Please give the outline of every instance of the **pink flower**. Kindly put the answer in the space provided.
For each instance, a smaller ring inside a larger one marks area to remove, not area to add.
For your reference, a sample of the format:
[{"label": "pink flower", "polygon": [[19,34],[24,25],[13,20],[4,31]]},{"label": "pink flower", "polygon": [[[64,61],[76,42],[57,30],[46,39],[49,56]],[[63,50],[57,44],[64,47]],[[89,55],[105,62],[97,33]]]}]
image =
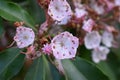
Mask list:
[{"label": "pink flower", "polygon": [[109,1],[110,0],[103,0],[106,2],[107,8],[108,11],[112,10],[114,7],[114,3]]},{"label": "pink flower", "polygon": [[17,27],[16,34],[14,37],[14,39],[17,43],[17,45],[19,48],[23,48],[28,46],[34,42],[35,35],[32,29],[30,28],[25,27],[21,26],[19,27]]},{"label": "pink flower", "polygon": [[65,17],[70,16],[72,15],[72,11],[70,6],[66,0],[51,0],[48,8],[48,14],[54,19],[52,20],[60,21],[64,19]]},{"label": "pink flower", "polygon": [[44,32],[46,32],[48,29],[48,24],[46,20],[45,22],[40,25],[39,31],[39,35],[42,36]]},{"label": "pink flower", "polygon": [[79,43],[79,42],[78,38],[73,36],[73,35],[66,31],[67,32],[64,32],[54,37],[51,42],[52,52],[53,50],[53,55],[54,55],[56,59],[64,59],[71,58],[75,57],[76,53]]},{"label": "pink flower", "polygon": [[52,54],[52,49],[50,44],[47,43],[47,45],[46,43],[42,49],[43,53],[50,55],[51,52]]},{"label": "pink flower", "polygon": [[91,7],[95,10],[97,14],[101,15],[105,13],[104,6],[103,5],[99,5],[96,3],[97,2],[93,0],[91,4]]},{"label": "pink flower", "polygon": [[120,0],[114,0],[115,2],[115,4],[116,6],[120,6]]},{"label": "pink flower", "polygon": [[104,31],[102,35],[102,42],[105,46],[110,47],[112,47],[112,43],[114,40],[113,34],[111,32],[105,31]]},{"label": "pink flower", "polygon": [[60,25],[66,25],[70,20],[72,16],[67,16],[60,21],[56,21],[55,24]]},{"label": "pink flower", "polygon": [[92,58],[95,63],[99,63],[101,59],[102,60],[106,60],[107,56],[107,54],[108,54],[110,50],[106,47],[102,46],[98,46],[100,47],[94,49],[92,52]]},{"label": "pink flower", "polygon": [[82,29],[88,32],[91,32],[93,27],[95,24],[95,23],[92,19],[88,19],[88,20],[84,22]]},{"label": "pink flower", "polygon": [[101,37],[97,31],[93,31],[89,33],[88,32],[84,39],[85,45],[87,49],[92,49],[96,48],[100,45],[101,41]]},{"label": "pink flower", "polygon": [[75,8],[75,15],[77,18],[81,18],[82,19],[83,18],[88,14],[86,10],[82,8]]}]

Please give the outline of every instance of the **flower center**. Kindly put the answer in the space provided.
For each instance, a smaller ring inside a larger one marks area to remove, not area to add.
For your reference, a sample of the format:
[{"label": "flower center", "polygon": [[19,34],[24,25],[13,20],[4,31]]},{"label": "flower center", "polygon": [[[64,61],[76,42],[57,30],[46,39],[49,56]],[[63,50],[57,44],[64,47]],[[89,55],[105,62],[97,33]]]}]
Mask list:
[{"label": "flower center", "polygon": [[55,8],[58,12],[60,10],[58,6],[56,4]]},{"label": "flower center", "polygon": [[63,47],[64,45],[63,41],[62,43],[61,41],[60,46]]},{"label": "flower center", "polygon": [[30,38],[26,35],[22,37],[24,38],[22,39],[26,39]]}]

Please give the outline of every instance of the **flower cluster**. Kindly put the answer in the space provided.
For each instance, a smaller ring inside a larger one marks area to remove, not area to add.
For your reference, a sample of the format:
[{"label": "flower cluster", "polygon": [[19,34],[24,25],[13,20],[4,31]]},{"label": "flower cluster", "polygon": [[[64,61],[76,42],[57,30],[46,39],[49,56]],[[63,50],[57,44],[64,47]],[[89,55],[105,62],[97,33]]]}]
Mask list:
[{"label": "flower cluster", "polygon": [[[92,59],[96,64],[102,60],[106,60],[111,47],[113,47],[115,41],[116,35],[117,37],[118,32],[115,28],[115,21],[120,22],[120,13],[118,10],[120,6],[120,1],[118,0],[112,0],[114,1],[108,0],[92,0],[88,2],[90,3],[86,3],[86,1],[78,0],[72,0],[70,4],[67,0],[44,0],[41,2],[39,1],[40,6],[45,10],[46,20],[44,23],[40,25],[38,32],[34,33],[34,31],[30,28],[20,25],[18,26],[16,30],[16,34],[14,38],[14,41],[16,41],[18,48],[25,48],[28,50],[24,53],[28,59],[34,59],[40,56],[41,54],[46,55],[51,58],[60,61],[58,60],[65,59],[70,59],[75,57],[76,56],[80,56],[76,54],[79,53],[77,54],[81,53],[77,51],[78,47],[84,45],[85,45],[86,49],[87,49],[91,50],[92,54],[91,53]],[[59,27],[59,30],[55,30]],[[110,16],[112,13],[112,17]],[[111,13],[110,15],[108,14]]]},{"label": "flower cluster", "polygon": [[[114,40],[112,33],[108,32],[109,31],[104,31],[101,36],[99,33],[100,32],[94,31],[91,32],[86,34],[88,35],[85,36],[84,42],[85,40],[85,45],[87,49],[93,49],[92,53],[92,57],[93,61],[97,63],[101,60],[106,60],[106,57],[109,52],[110,52],[109,47],[112,47],[112,43]],[[104,44],[102,45],[102,47],[100,43]]]}]

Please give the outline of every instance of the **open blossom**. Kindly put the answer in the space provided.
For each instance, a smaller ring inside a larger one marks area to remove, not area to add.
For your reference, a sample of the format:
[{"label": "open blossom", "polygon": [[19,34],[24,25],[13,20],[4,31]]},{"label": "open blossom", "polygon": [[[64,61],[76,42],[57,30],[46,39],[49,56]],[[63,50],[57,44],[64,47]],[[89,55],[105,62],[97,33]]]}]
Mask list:
[{"label": "open blossom", "polygon": [[120,0],[114,0],[115,2],[115,4],[116,6],[120,6]]},{"label": "open blossom", "polygon": [[112,43],[114,39],[113,34],[111,32],[105,31],[104,31],[102,35],[102,42],[104,45],[108,47],[112,47]]},{"label": "open blossom", "polygon": [[71,58],[75,57],[76,53],[79,43],[79,42],[78,38],[73,36],[73,35],[66,31],[67,32],[64,32],[54,37],[51,42],[52,52],[53,50],[53,55],[54,55],[56,59],[64,59]]},{"label": "open blossom", "polygon": [[74,15],[78,18],[84,18],[88,13],[85,9],[85,8],[80,2],[82,1],[78,0],[73,0],[75,1],[74,4],[75,8],[75,12]]},{"label": "open blossom", "polygon": [[51,45],[47,43],[47,45],[46,43],[42,49],[42,51],[46,54],[50,55],[50,53],[52,53]]},{"label": "open blossom", "polygon": [[101,60],[106,60],[107,56],[107,54],[108,54],[110,50],[106,47],[102,46],[98,46],[100,47],[94,49],[92,52],[92,58],[95,63],[101,62],[99,61]]},{"label": "open blossom", "polygon": [[91,32],[93,27],[95,24],[95,23],[92,19],[88,19],[88,20],[84,22],[82,29],[88,32]]},{"label": "open blossom", "polygon": [[87,49],[93,49],[99,46],[101,41],[101,37],[97,31],[93,31],[89,33],[88,32],[84,39],[85,45]]},{"label": "open blossom", "polygon": [[32,29],[30,28],[25,27],[23,26],[19,26],[18,28],[17,26],[16,32],[16,36],[15,34],[14,39],[17,43],[17,45],[19,48],[23,48],[28,46],[34,42],[35,35]]},{"label": "open blossom", "polygon": [[104,14],[105,10],[104,11],[104,6],[102,5],[98,5],[95,0],[92,0],[91,7],[92,8],[96,11],[96,13],[100,15]]},{"label": "open blossom", "polygon": [[83,18],[88,14],[86,10],[82,8],[75,8],[75,16],[78,18]]},{"label": "open blossom", "polygon": [[66,25],[70,20],[72,16],[67,16],[60,21],[56,21],[55,24],[60,25]]},{"label": "open blossom", "polygon": [[48,14],[54,19],[52,20],[60,21],[64,19],[64,18],[72,15],[72,11],[70,6],[66,0],[51,0],[48,8]]}]

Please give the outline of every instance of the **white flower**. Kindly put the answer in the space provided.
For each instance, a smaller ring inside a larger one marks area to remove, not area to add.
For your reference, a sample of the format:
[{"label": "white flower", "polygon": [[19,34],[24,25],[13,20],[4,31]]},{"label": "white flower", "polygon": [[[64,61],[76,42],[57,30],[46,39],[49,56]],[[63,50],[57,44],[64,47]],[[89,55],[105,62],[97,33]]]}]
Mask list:
[{"label": "white flower", "polygon": [[64,18],[72,15],[72,11],[70,6],[66,0],[51,0],[48,8],[48,14],[54,19],[52,20],[60,21],[64,19]]},{"label": "white flower", "polygon": [[88,19],[88,20],[84,22],[82,29],[88,32],[91,32],[92,29],[95,24],[95,23],[92,19]]},{"label": "white flower", "polygon": [[69,21],[72,16],[67,16],[60,21],[56,21],[55,24],[60,25],[66,25]]},{"label": "white flower", "polygon": [[110,50],[106,47],[102,46],[98,46],[100,47],[94,49],[92,52],[92,58],[95,63],[101,62],[99,61],[101,60],[106,60],[107,56],[107,54],[108,54]]},{"label": "white flower", "polygon": [[73,36],[73,35],[68,32],[64,32],[60,34],[56,36],[55,36],[51,42],[52,52],[53,50],[53,55],[54,55],[56,59],[64,59],[71,58],[75,57],[76,53],[79,43],[79,42],[78,38]]},{"label": "white flower", "polygon": [[97,31],[93,31],[89,33],[88,32],[84,39],[85,45],[87,49],[91,49],[95,48],[99,46],[101,41],[101,37]]},{"label": "white flower", "polygon": [[104,13],[105,12],[104,7],[104,6],[96,4],[98,3],[93,2],[91,5],[91,6],[97,13],[98,14],[100,15]]},{"label": "white flower", "polygon": [[108,47],[112,47],[112,43],[114,39],[113,36],[114,35],[110,32],[106,31],[104,31],[102,35],[102,42],[104,45]]},{"label": "white flower", "polygon": [[116,6],[120,6],[120,0],[115,0],[115,4]]},{"label": "white flower", "polygon": [[82,8],[75,8],[75,16],[78,18],[82,18],[86,16],[88,14],[86,10]]},{"label": "white flower", "polygon": [[19,48],[23,48],[28,46],[34,42],[35,35],[32,29],[30,28],[25,27],[21,26],[19,26],[18,28],[17,26],[16,32],[16,36],[15,34],[14,39],[17,43],[17,45]]}]

